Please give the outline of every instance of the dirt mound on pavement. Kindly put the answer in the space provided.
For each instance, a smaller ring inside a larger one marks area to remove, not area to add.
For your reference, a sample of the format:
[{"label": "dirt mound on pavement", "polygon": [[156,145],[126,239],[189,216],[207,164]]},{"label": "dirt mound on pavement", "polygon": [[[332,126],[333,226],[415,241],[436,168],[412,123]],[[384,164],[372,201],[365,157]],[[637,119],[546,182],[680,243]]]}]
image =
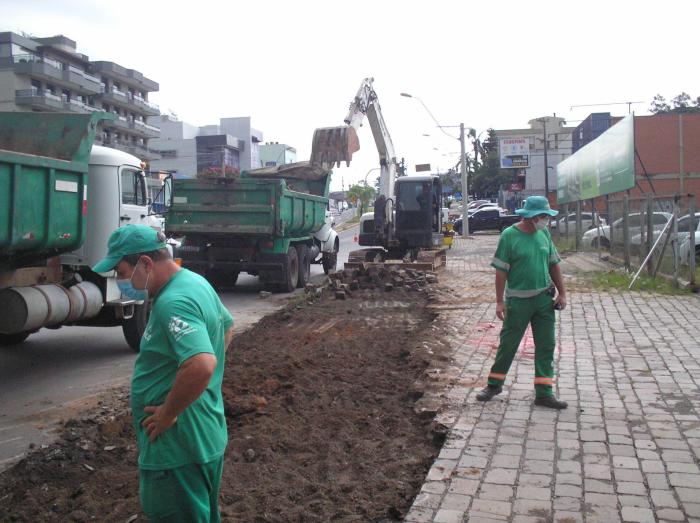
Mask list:
[{"label": "dirt mound on pavement", "polygon": [[[350,301],[336,300],[331,292],[312,302],[302,304],[263,319],[253,329],[237,337],[228,356],[224,392],[230,437],[221,489],[221,508],[224,521],[375,521],[398,520],[407,511],[440,447],[444,432],[413,408],[428,380],[423,372],[442,358],[438,351],[426,349],[435,333],[429,330],[435,315],[427,309],[428,291],[401,288],[391,291],[357,290]],[[38,450],[0,477],[0,521],[142,521],[138,503],[138,478],[134,438],[125,392],[106,398],[98,412],[67,422],[62,438],[55,444]]]}]

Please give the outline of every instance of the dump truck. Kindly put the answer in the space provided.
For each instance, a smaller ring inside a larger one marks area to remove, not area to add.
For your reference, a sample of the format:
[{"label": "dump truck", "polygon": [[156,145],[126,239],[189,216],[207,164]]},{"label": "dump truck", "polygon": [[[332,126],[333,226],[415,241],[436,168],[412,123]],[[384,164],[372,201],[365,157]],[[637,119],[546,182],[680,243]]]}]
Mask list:
[{"label": "dump truck", "polygon": [[339,238],[326,218],[331,170],[312,166],[307,161],[247,171],[235,178],[219,177],[204,177],[172,180],[171,204],[166,215],[165,230],[169,237],[184,238],[176,253],[183,266],[203,275],[216,287],[230,287],[235,285],[239,274],[243,272],[259,277],[261,282],[275,291],[290,292],[309,283],[311,263],[322,264],[325,273],[336,269]]},{"label": "dump truck", "polygon": [[136,351],[147,320],[148,306],[123,298],[117,286],[114,271],[99,275],[90,268],[106,254],[108,237],[113,230],[128,223],[143,223],[159,228],[163,222],[150,214],[146,193],[145,176],[139,159],[122,151],[92,145],[99,121],[114,117],[102,112],[83,114],[0,112],[0,345],[12,345],[23,342],[28,336],[42,328],[54,329],[71,325],[98,326],[122,326],[127,343]]}]

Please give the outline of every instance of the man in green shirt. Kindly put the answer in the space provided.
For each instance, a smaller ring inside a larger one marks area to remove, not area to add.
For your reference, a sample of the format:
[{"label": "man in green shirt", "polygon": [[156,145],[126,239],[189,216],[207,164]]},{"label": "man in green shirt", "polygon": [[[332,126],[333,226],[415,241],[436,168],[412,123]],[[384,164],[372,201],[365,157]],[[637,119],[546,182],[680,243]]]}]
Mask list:
[{"label": "man in green shirt", "polygon": [[[488,401],[501,392],[507,374],[528,325],[531,325],[535,347],[535,405],[562,410],[567,407],[567,403],[556,398],[553,393],[554,374],[553,361],[555,346],[555,309],[564,309],[566,305],[566,294],[559,266],[560,259],[547,228],[550,216],[556,216],[558,212],[551,209],[547,199],[541,196],[532,196],[526,199],[523,209],[514,211],[524,219],[502,232],[491,266],[496,269],[496,315],[504,321],[500,336],[500,341],[495,360],[488,378],[488,385],[476,395],[478,401]],[[553,300],[555,286],[558,295]]]},{"label": "man in green shirt", "polygon": [[180,267],[173,261],[162,234],[145,225],[128,225],[115,230],[109,238],[107,256],[92,269],[98,272],[117,271],[117,285],[124,296],[137,302],[151,301],[152,307],[135,364],[131,392],[131,404],[139,451],[140,495],[143,510],[151,522],[220,522],[218,496],[223,467],[223,457],[228,439],[221,390],[226,350],[231,340],[233,319],[205,278]]}]

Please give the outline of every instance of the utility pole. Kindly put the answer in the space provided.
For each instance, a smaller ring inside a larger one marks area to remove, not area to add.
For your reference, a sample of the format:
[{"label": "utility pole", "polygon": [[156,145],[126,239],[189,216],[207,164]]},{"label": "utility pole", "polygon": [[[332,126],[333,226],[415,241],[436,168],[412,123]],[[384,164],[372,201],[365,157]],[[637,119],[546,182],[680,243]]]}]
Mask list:
[{"label": "utility pole", "polygon": [[465,131],[464,124],[460,122],[460,133],[461,159],[462,181],[462,201],[463,211],[462,215],[463,233],[466,237],[469,233],[468,212],[467,208],[468,204],[468,185],[467,162],[465,143]]},{"label": "utility pole", "polygon": [[544,164],[545,186],[545,196],[549,199],[549,192],[548,169],[548,151],[546,123],[546,119],[542,118],[544,119],[539,120],[542,122],[543,126],[544,150]]}]

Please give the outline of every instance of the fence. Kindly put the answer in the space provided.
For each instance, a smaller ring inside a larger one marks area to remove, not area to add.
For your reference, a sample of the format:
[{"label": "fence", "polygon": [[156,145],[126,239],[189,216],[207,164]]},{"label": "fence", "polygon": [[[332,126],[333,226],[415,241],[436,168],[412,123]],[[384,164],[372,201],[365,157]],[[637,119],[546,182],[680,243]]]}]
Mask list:
[{"label": "fence", "polygon": [[605,200],[604,212],[590,204],[590,210],[582,210],[582,202],[563,206],[557,219],[552,225],[553,237],[566,241],[567,245],[578,251],[597,251],[600,256],[607,254],[624,265],[628,271],[645,272],[653,277],[660,273],[671,277],[677,286],[681,279],[695,286],[696,276],[696,259],[700,259],[700,248],[696,236],[700,239],[700,213],[696,212],[696,200],[694,195],[673,195],[665,196],[649,195],[639,198],[625,197]]}]

